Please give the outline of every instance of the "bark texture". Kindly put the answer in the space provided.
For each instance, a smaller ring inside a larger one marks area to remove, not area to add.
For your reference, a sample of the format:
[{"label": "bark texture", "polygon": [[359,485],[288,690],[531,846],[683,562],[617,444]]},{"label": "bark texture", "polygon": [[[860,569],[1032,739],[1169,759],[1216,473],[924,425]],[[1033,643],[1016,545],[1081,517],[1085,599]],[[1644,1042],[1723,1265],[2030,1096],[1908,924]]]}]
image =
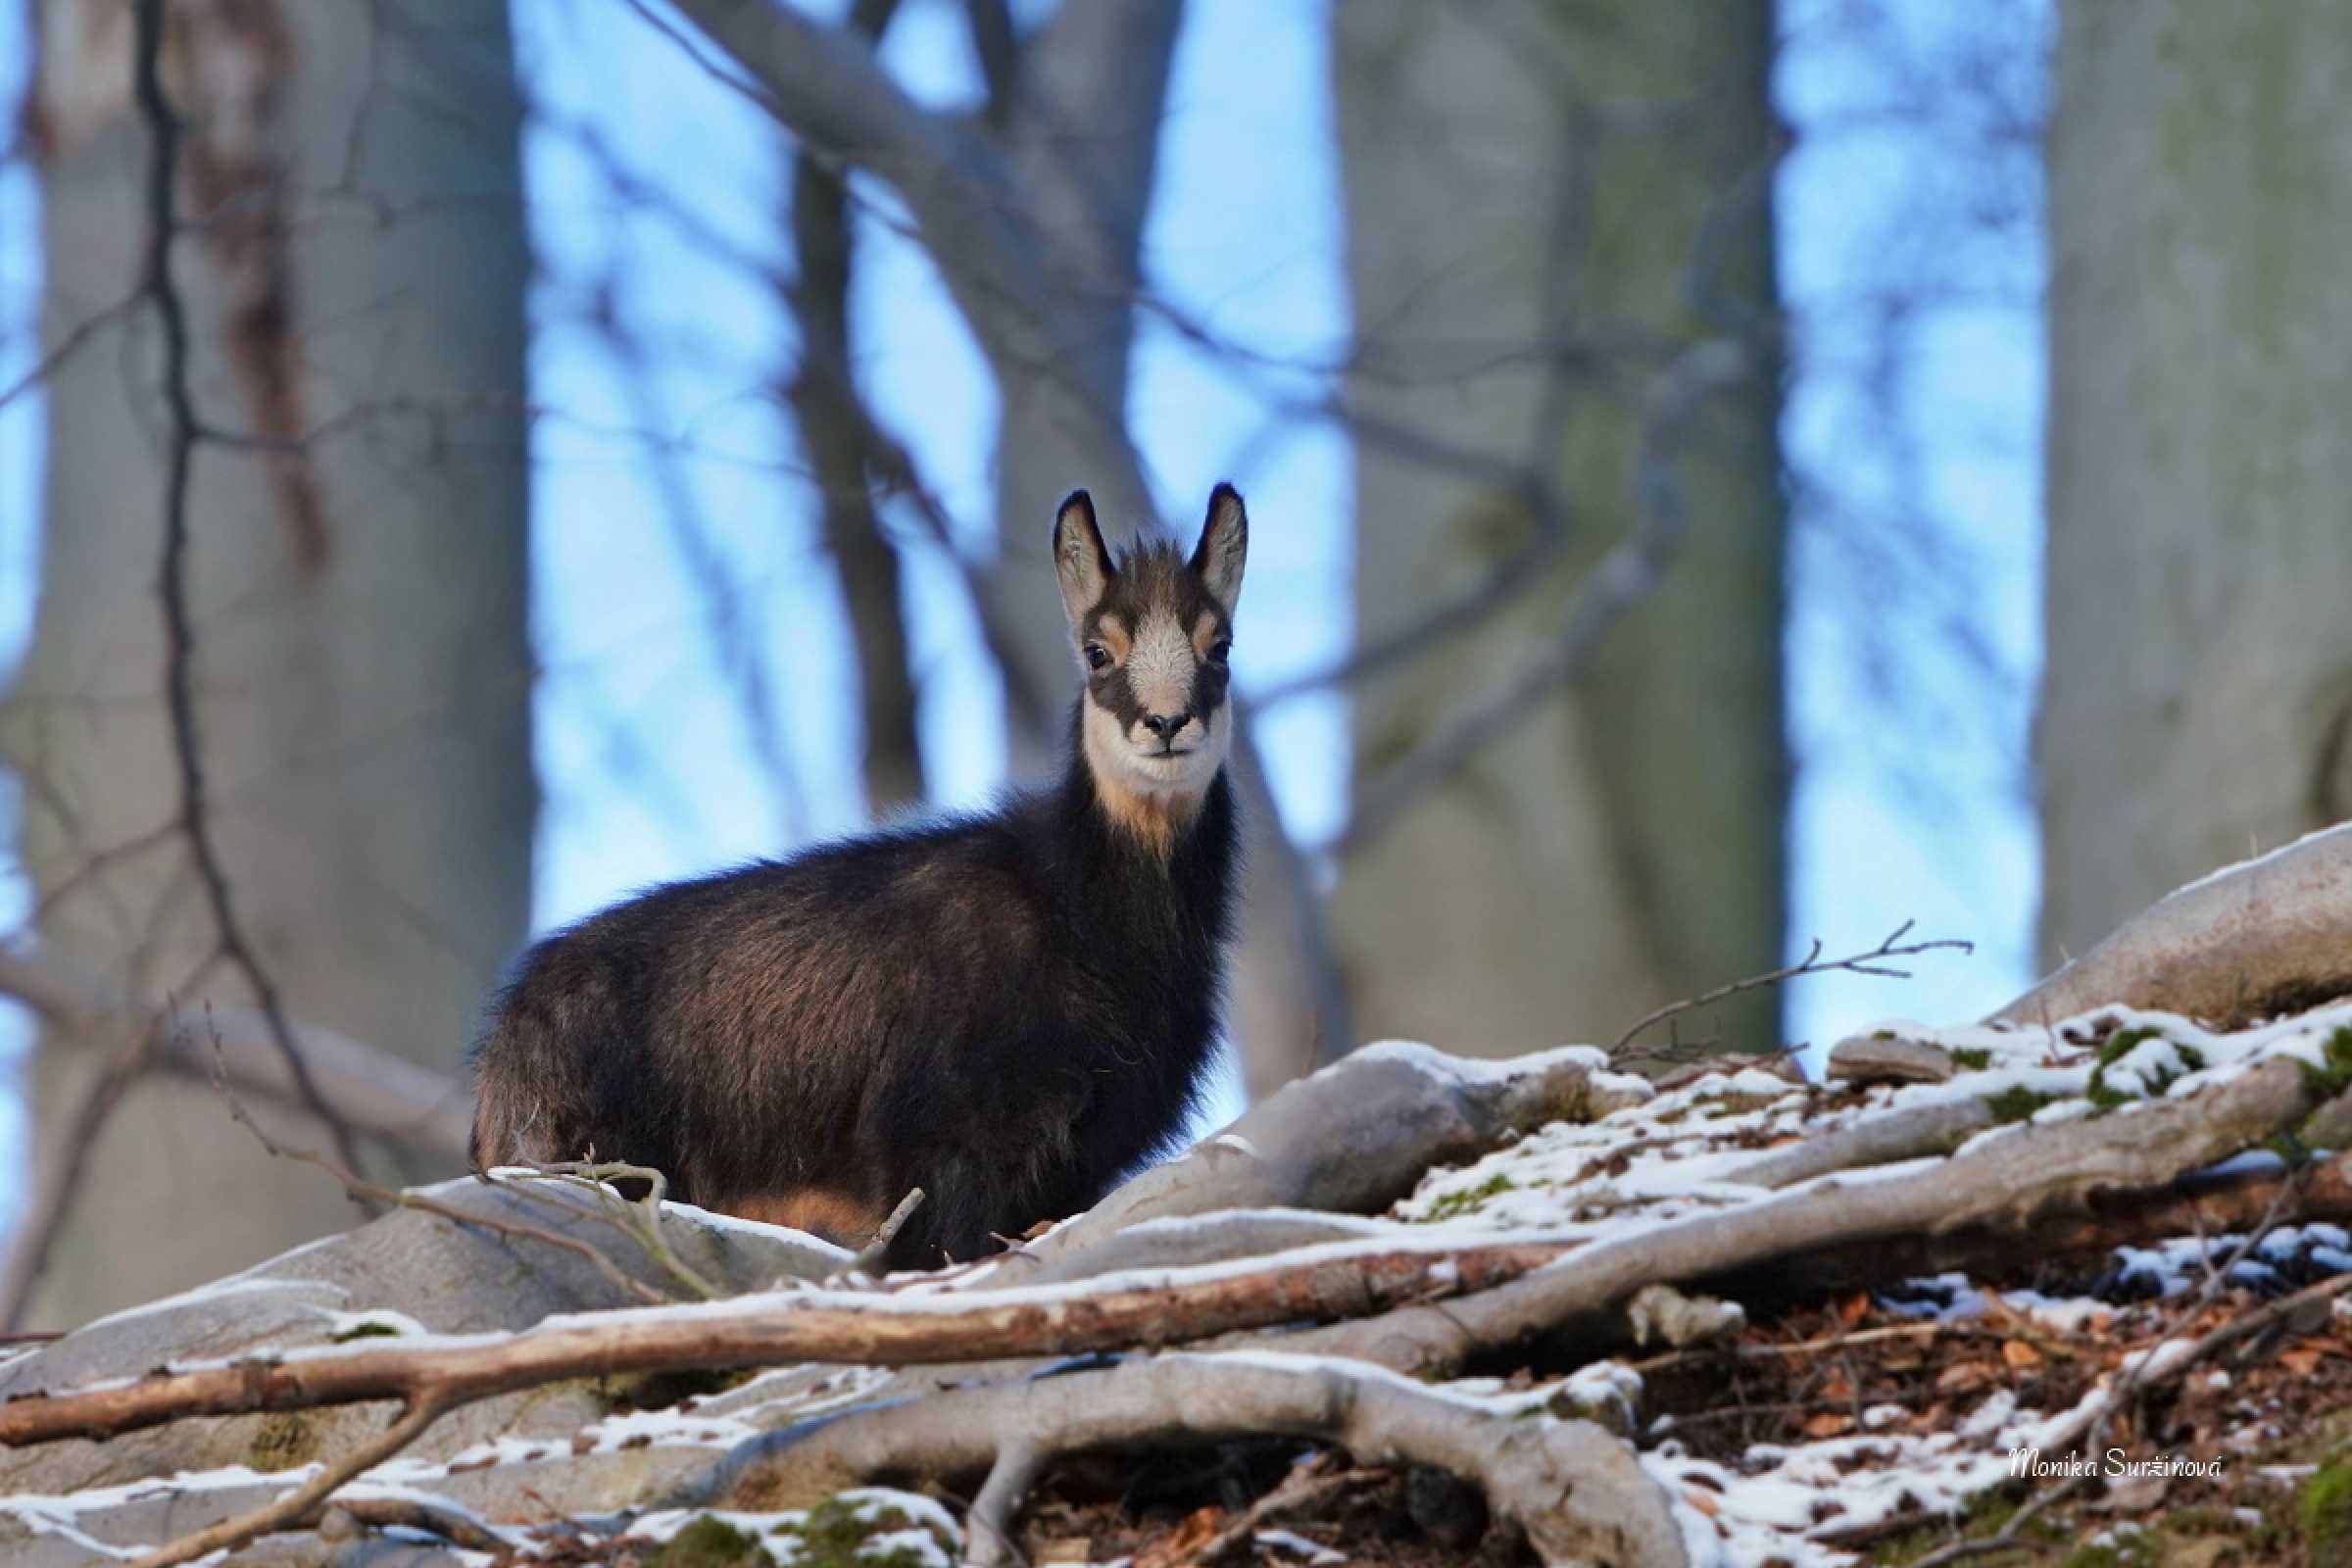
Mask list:
[{"label": "bark texture", "polygon": [[[291,1014],[444,1071],[454,1070],[479,1001],[526,928],[535,791],[530,753],[518,112],[505,10],[467,0],[402,0],[357,8],[246,1],[169,8],[162,79],[181,125],[174,265],[187,317],[196,418],[215,435],[196,446],[186,519],[194,715],[211,826],[247,938]],[[164,530],[165,410],[155,311],[121,311],[49,377],[43,589],[33,650],[0,719],[0,749],[23,790],[21,851],[45,900],[38,936],[51,952],[134,993],[169,997],[201,1037],[203,1005],[256,1001],[220,963],[217,926],[192,875],[165,692],[166,647],[157,594]],[[337,1186],[270,1161],[205,1085],[154,1077],[133,1088],[95,1149],[77,1221],[63,1238],[35,1320],[65,1323],[187,1285],[351,1221]],[[131,296],[152,216],[140,197],[152,137],[131,104],[132,9],[51,0],[36,11],[39,62],[31,129],[44,182],[45,337],[53,345]],[[36,1072],[35,1135],[50,1133],[71,1052],[45,1046]],[[289,1142],[318,1144],[318,1128],[283,1124]]]},{"label": "bark texture", "polygon": [[2046,964],[2082,952],[2123,916],[2207,870],[2352,814],[2352,627],[2340,611],[2352,567],[2352,446],[2341,413],[2352,401],[2352,311],[2338,261],[2352,245],[2352,131],[2340,110],[2352,82],[2352,14],[2326,5],[2206,6],[2191,0],[2071,0],[2061,7],[2057,115],[2049,150],[2051,244],[2047,663],[2037,740],[2044,841],[2040,947]]},{"label": "bark texture", "polygon": [[[1356,476],[1358,636],[1373,642],[1497,575],[1518,580],[1506,609],[1356,689],[1354,774],[1359,793],[1554,634],[1583,571],[1640,516],[1644,399],[1675,348],[1741,331],[1774,297],[1767,207],[1769,6],[1600,8],[1532,4],[1469,8],[1370,0],[1334,8],[1336,84],[1358,353],[1347,397],[1375,422],[1544,473],[1570,501],[1572,517],[1545,517],[1492,474],[1468,474],[1372,434],[1358,434]],[[1674,463],[1690,532],[1661,588],[1615,629],[1595,667],[1567,693],[1528,703],[1509,731],[1345,862],[1333,914],[1353,1014],[1365,1037],[1443,1038],[1502,1054],[1572,1039],[1604,1039],[1653,1005],[1781,960],[1786,773],[1781,693],[1782,524],[1770,376],[1707,401]],[[1753,996],[1726,1004],[1684,1029],[1735,1049],[1776,1044],[1773,1002]]]}]

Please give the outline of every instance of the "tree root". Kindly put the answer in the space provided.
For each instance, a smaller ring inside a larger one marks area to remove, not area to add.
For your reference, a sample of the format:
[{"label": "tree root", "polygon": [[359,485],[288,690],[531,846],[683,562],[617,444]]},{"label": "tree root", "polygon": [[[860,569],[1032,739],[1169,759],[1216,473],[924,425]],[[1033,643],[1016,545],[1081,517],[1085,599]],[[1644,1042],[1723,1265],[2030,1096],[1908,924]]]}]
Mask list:
[{"label": "tree root", "polygon": [[2315,833],[2271,855],[2236,865],[2178,890],[2121,926],[2089,952],[2060,968],[1986,1020],[2039,1024],[2112,1004],[2168,1010],[2228,1026],[2294,1009],[2352,992],[2352,823]]},{"label": "tree root", "polygon": [[1666,1565],[1687,1561],[1669,1500],[1623,1441],[1593,1423],[1447,1395],[1367,1365],[1275,1354],[1170,1353],[1093,1370],[944,1393],[918,1402],[863,1411],[761,1438],[713,1479],[713,1494],[760,1508],[801,1505],[871,1477],[914,1475],[944,1478],[987,1473],[966,1529],[972,1562],[1016,1563],[1013,1516],[1039,1471],[1056,1456],[1095,1446],[1273,1433],[1333,1444],[1364,1463],[1435,1465],[1481,1486],[1494,1514],[1519,1525],[1545,1563]]},{"label": "tree root", "polygon": [[1613,1309],[1645,1285],[1708,1279],[1812,1250],[1917,1234],[1941,1235],[1969,1227],[2017,1230],[2045,1214],[2083,1207],[2095,1192],[2164,1189],[2183,1175],[2244,1150],[2302,1118],[2319,1097],[2301,1062],[2273,1058],[2193,1096],[2133,1104],[2104,1117],[2018,1128],[1923,1169],[1886,1177],[1826,1181],[1753,1204],[1707,1212],[1587,1248],[1517,1282],[1440,1307],[1415,1306],[1288,1337],[1285,1347],[1360,1358],[1413,1374],[1445,1372],[1478,1352],[1499,1349],[1563,1326],[1616,1325]]}]

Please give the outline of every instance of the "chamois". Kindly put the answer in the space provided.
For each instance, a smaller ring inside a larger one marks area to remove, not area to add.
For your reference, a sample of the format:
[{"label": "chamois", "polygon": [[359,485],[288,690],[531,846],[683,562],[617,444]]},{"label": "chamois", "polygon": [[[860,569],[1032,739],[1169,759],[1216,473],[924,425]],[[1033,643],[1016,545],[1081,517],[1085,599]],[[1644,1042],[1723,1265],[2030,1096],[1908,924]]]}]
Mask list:
[{"label": "chamois", "polygon": [[1114,1180],[1167,1147],[1195,1103],[1216,1036],[1238,837],[1234,793],[1223,768],[1232,727],[1228,653],[1248,543],[1243,498],[1219,483],[1190,559],[1164,540],[1132,545],[1113,563],[1083,489],[1060,505],[1052,537],[1060,594],[1083,680],[1060,782],[979,815],[886,831],[643,893],[536,945],[494,1003],[474,1054],[479,1096],[470,1151],[476,1167],[598,1156],[660,1168],[677,1199],[859,1245],[912,1187],[928,1195],[890,1248],[893,1266],[933,1266],[1093,1204]]}]

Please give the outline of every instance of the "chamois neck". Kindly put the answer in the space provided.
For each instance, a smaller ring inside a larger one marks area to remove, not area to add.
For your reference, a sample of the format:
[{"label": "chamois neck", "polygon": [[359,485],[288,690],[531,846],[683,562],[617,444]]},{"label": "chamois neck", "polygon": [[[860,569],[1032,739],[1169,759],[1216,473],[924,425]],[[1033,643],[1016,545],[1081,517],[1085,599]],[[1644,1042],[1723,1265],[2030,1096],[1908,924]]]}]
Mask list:
[{"label": "chamois neck", "polygon": [[1120,777],[1117,768],[1095,756],[1089,746],[1083,701],[1072,714],[1069,760],[1062,792],[1072,808],[1099,825],[1111,842],[1137,847],[1164,864],[1195,836],[1205,815],[1228,808],[1225,768],[1221,763],[1202,785],[1192,790],[1142,791]]}]

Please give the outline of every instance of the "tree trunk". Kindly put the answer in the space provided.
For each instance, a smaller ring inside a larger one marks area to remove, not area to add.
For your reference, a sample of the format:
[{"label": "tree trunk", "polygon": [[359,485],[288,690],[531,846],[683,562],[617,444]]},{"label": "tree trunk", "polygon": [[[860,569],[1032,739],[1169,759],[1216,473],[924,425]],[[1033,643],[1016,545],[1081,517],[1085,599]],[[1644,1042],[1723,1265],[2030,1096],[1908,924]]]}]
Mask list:
[{"label": "tree trunk", "polygon": [[2352,250],[2352,133],[2341,105],[2352,71],[2352,14],[2328,5],[2206,6],[2188,0],[2070,1],[2061,7],[2057,116],[2049,149],[2051,259],[2046,666],[2037,737],[2044,841],[2040,944],[2045,962],[2082,952],[2125,915],[2202,873],[2352,814],[2352,626],[2342,604],[2352,577],[2352,300],[2342,285],[2342,257]]},{"label": "tree trunk", "polygon": [[923,802],[926,792],[917,730],[918,710],[903,612],[900,562],[872,498],[867,416],[854,379],[849,304],[855,248],[847,192],[836,174],[806,156],[795,161],[791,220],[797,276],[788,296],[801,338],[800,359],[784,389],[818,494],[824,539],[836,565],[852,631],[859,682],[862,770],[868,814],[879,819]]},{"label": "tree trunk", "polygon": [[[244,934],[289,1011],[446,1071],[455,1068],[483,996],[527,927],[535,792],[530,752],[518,102],[504,9],[468,0],[394,0],[368,7],[250,1],[169,7],[162,80],[181,122],[174,268],[186,311],[196,420],[236,436],[196,446],[186,518],[194,730],[214,836]],[[164,690],[167,648],[158,601],[167,430],[158,311],[147,302],[66,359],[49,379],[43,576],[34,646],[0,721],[0,750],[23,783],[22,853],[43,898],[39,940],[92,969],[174,998],[192,1029],[208,1001],[250,1004],[193,873]],[[210,1093],[154,1079],[136,1086],[107,1127],[33,1315],[58,1324],[200,1281],[351,1221],[347,1200],[318,1172],[268,1158]],[[134,291],[151,223],[141,192],[153,139],[132,102],[132,8],[43,0],[33,130],[44,182],[45,341],[53,345]],[[36,1065],[35,1136],[51,1135],[74,1048],[48,1041]],[[323,1130],[303,1124],[289,1140],[320,1146]]]},{"label": "tree trunk", "polygon": [[[1569,501],[1571,537],[1503,612],[1356,688],[1354,778],[1360,791],[1555,633],[1568,597],[1593,559],[1636,524],[1643,401],[1676,347],[1736,332],[1774,303],[1768,199],[1770,7],[1757,0],[1703,6],[1567,8],[1526,0],[1476,9],[1363,0],[1335,8],[1335,73],[1358,355],[1347,387],[1349,404],[1381,424],[1544,471]],[[1572,690],[1529,704],[1505,735],[1346,858],[1334,919],[1354,1015],[1367,1038],[1401,1034],[1475,1053],[1508,1054],[1567,1040],[1604,1039],[1653,1005],[1778,963],[1782,951],[1787,766],[1782,714],[1782,531],[1772,377],[1766,373],[1708,403],[1675,460],[1689,534],[1661,588],[1611,632],[1597,662]],[[1376,643],[1536,544],[1541,519],[1512,496],[1359,431],[1356,466],[1358,639]],[[1774,999],[1759,995],[1687,1021],[1683,1034],[1740,1049],[1777,1044]]]}]

